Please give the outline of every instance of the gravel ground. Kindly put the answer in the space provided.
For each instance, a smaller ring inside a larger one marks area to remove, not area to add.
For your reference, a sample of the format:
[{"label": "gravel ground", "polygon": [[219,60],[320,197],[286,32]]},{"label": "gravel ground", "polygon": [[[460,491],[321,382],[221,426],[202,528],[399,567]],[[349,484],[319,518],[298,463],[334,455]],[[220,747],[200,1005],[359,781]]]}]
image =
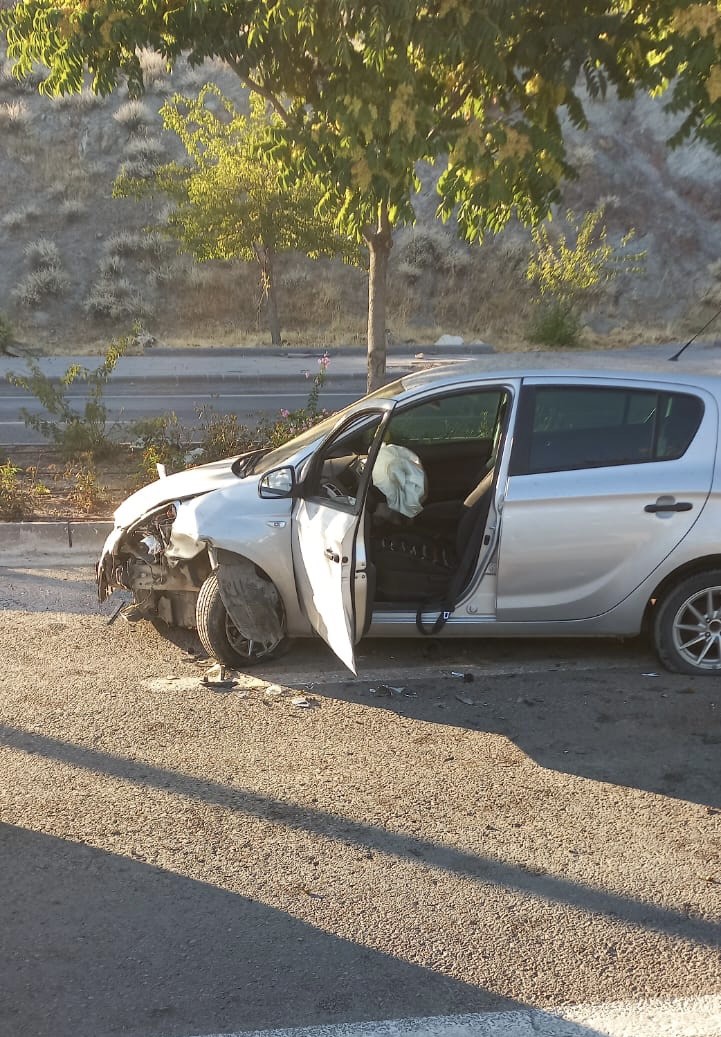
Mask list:
[{"label": "gravel ground", "polygon": [[0,905],[0,1034],[4,1037],[155,1037],[519,1007],[721,992],[721,694],[717,680],[668,676],[642,645],[444,643],[422,657],[419,642],[386,642],[364,647],[359,680],[344,676],[324,647],[311,641],[264,671],[237,676],[232,688],[200,683],[206,664],[187,653],[193,638],[173,644],[145,623],[107,622],[118,599],[98,613],[86,572],[0,572],[0,774],[0,863],[4,892]]}]

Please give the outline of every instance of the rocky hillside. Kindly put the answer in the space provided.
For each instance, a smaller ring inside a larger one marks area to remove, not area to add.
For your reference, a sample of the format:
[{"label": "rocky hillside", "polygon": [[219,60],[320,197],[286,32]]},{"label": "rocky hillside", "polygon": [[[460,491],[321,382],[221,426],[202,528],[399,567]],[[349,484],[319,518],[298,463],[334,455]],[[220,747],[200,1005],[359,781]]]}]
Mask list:
[{"label": "rocky hillside", "polygon": [[[162,218],[162,204],[112,199],[112,182],[121,168],[142,169],[178,156],[175,139],[163,133],[158,108],[175,91],[193,95],[210,78],[231,96],[240,94],[235,77],[218,64],[176,70],[170,77],[157,54],[143,55],[148,93],[141,103],[130,101],[122,89],[106,100],[88,93],[53,101],[38,95],[36,81],[17,82],[0,52],[0,243],[0,311],[11,323],[21,348],[70,352],[95,350],[136,321],[161,344],[225,344],[267,342],[254,267],[243,264],[195,264],[160,236],[143,229]],[[586,341],[601,343],[667,340],[697,329],[721,302],[721,166],[717,157],[698,145],[670,153],[663,142],[673,129],[658,102],[643,98],[631,105],[608,102],[591,105],[592,130],[584,134],[571,132],[572,153],[581,177],[566,190],[566,204],[580,214],[604,200],[611,238],[618,238],[632,226],[647,257],[643,273],[615,282],[587,318]],[[523,344],[533,294],[524,277],[530,237],[518,227],[471,249],[435,220],[431,170],[427,187],[418,199],[418,225],[398,232],[393,253],[388,327],[391,339],[430,343],[443,332],[509,345]],[[293,254],[282,259],[279,288],[283,334],[290,344],[363,341],[366,302],[364,273],[335,262],[314,262]]]}]

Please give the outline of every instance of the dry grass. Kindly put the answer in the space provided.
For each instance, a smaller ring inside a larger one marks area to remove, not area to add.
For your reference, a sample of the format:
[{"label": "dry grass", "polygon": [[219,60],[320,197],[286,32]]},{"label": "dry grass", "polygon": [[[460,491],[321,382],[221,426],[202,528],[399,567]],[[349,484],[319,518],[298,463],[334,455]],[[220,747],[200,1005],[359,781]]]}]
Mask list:
[{"label": "dry grass", "polygon": [[18,283],[12,293],[20,306],[27,308],[35,308],[41,305],[48,296],[61,296],[69,286],[69,279],[60,266],[50,266],[35,270],[30,273]]},{"label": "dry grass", "polygon": [[0,103],[0,130],[9,133],[21,133],[25,131],[29,125],[31,120],[31,114],[28,105],[22,100]]},{"label": "dry grass", "polygon": [[21,229],[29,222],[40,218],[41,212],[37,205],[33,203],[29,203],[12,210],[4,215],[0,220],[0,224],[5,230],[12,231]]},{"label": "dry grass", "polygon": [[143,130],[153,121],[153,114],[146,104],[138,100],[129,100],[120,106],[113,115],[114,121],[129,133],[134,134]]},{"label": "dry grass", "polygon": [[57,244],[49,238],[42,237],[26,244],[24,251],[25,255],[32,270],[39,270],[51,268],[59,268],[61,265],[61,259],[59,250]]},{"label": "dry grass", "polygon": [[83,88],[80,92],[56,96],[51,99],[53,105],[62,110],[67,110],[79,112],[87,112],[104,106],[107,102],[107,98],[101,95],[94,93],[91,89]]},{"label": "dry grass", "polygon": [[76,220],[86,213],[87,209],[86,205],[81,199],[75,198],[66,198],[61,201],[58,211],[61,217],[68,221]]}]

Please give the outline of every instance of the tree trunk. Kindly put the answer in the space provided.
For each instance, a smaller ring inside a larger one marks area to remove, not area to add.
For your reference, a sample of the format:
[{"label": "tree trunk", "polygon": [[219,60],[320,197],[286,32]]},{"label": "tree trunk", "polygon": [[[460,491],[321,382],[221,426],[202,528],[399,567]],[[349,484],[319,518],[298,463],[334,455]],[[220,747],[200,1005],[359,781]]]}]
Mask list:
[{"label": "tree trunk", "polygon": [[369,248],[368,325],[367,345],[368,353],[367,386],[369,392],[381,386],[385,382],[386,366],[386,310],[388,261],[392,244],[392,231],[388,215],[387,205],[384,201],[379,208],[377,228],[367,228],[364,235]]},{"label": "tree trunk", "polygon": [[253,246],[261,269],[261,299],[265,299],[267,306],[267,318],[273,346],[281,346],[281,333],[274,278],[273,249],[261,243]]}]

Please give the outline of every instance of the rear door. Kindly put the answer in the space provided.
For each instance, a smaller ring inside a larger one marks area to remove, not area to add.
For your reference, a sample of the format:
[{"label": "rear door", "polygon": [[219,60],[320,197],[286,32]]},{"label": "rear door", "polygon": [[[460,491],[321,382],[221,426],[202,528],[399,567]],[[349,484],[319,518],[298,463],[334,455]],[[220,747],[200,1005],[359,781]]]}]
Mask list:
[{"label": "rear door", "polygon": [[497,617],[500,621],[577,620],[595,617],[615,607],[657,568],[693,526],[703,509],[711,488],[718,429],[718,414],[714,398],[700,390],[593,378],[581,385],[571,380],[524,380],[502,513],[498,578]]}]

